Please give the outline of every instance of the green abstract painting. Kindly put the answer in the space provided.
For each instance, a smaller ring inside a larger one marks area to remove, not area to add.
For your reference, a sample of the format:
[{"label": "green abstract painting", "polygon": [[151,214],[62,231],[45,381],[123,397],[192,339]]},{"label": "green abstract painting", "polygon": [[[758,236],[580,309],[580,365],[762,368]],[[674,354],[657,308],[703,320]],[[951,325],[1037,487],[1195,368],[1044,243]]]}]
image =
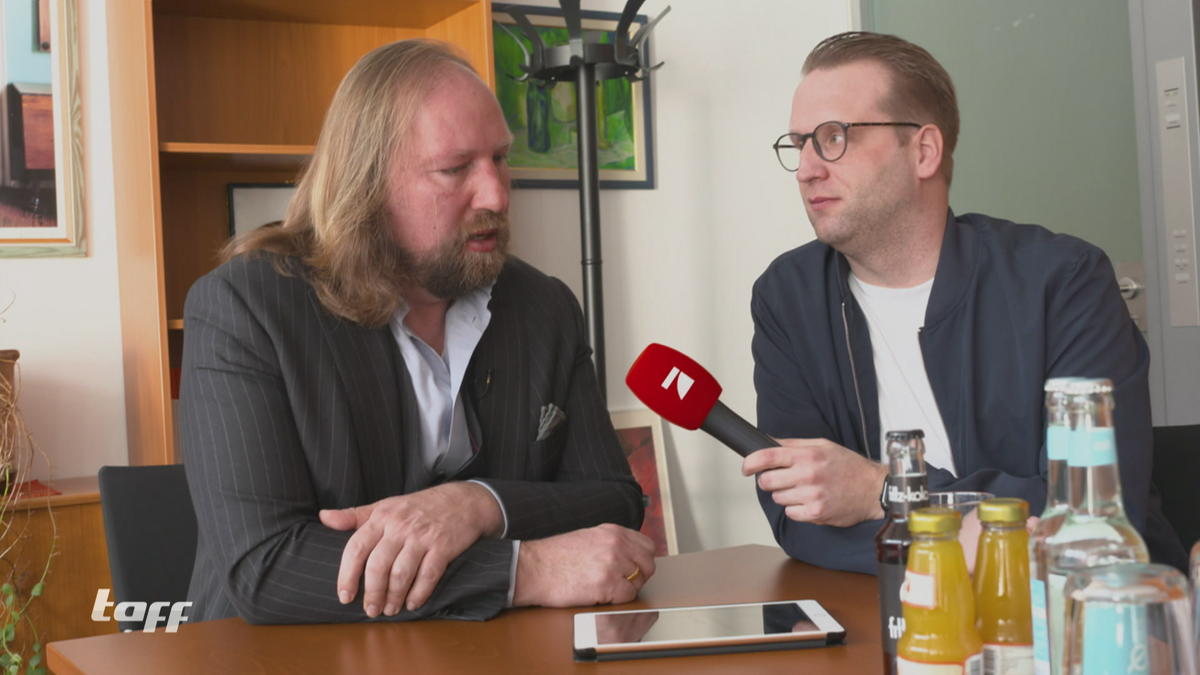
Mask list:
[{"label": "green abstract painting", "polygon": [[[493,20],[510,27],[513,35],[499,27],[493,30],[496,93],[515,141],[508,160],[516,187],[576,187],[578,180],[577,118],[575,86],[574,82],[560,82],[551,88],[540,87],[537,80],[516,81],[514,77],[522,75],[525,58],[518,39],[531,51],[533,47],[511,18],[500,10],[503,6],[497,6]],[[596,94],[598,153],[601,187],[653,187],[647,183],[650,175],[647,136],[649,125],[645,83],[616,78],[599,81]],[[568,43],[568,33],[561,15],[548,8],[523,7],[545,44],[553,47]],[[603,19],[593,18],[600,13],[586,12],[583,27],[588,40],[612,44],[618,16],[605,14]]]}]

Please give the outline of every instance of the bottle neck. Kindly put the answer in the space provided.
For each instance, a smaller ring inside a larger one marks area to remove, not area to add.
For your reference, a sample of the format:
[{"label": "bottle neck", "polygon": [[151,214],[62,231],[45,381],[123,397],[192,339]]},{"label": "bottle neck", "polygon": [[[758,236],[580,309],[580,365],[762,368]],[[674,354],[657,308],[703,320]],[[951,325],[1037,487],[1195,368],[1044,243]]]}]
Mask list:
[{"label": "bottle neck", "polygon": [[928,533],[924,532],[918,533],[913,533],[914,543],[925,543],[929,544],[957,540],[959,532],[958,529],[950,532],[934,533]]},{"label": "bottle neck", "polygon": [[923,473],[906,475],[898,475],[894,473],[889,477],[888,490],[888,506],[889,516],[905,518],[916,509],[930,506],[927,475]]},{"label": "bottle neck", "polygon": [[1071,510],[1075,513],[1098,516],[1109,516],[1124,515],[1119,472],[1116,463],[1082,467],[1070,466],[1071,500]]},{"label": "bottle neck", "polygon": [[1097,516],[1124,515],[1114,433],[1112,426],[1097,426],[1093,417],[1085,420],[1073,429],[1069,461],[1070,504],[1072,512]]},{"label": "bottle neck", "polygon": [[923,444],[918,439],[909,443],[893,443],[888,445],[889,473],[888,489],[889,516],[905,518],[912,510],[929,506],[928,480],[923,457]]},{"label": "bottle neck", "polygon": [[1070,442],[1070,428],[1061,420],[1052,420],[1047,429],[1047,436],[1046,440],[1048,461],[1047,491],[1047,510],[1065,510],[1069,508],[1070,504],[1068,461]]}]

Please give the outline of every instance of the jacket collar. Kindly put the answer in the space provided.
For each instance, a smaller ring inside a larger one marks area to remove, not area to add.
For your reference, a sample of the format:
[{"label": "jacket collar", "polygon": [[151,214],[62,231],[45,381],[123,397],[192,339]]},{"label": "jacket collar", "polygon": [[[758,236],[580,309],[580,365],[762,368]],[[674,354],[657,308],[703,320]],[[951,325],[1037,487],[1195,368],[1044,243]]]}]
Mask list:
[{"label": "jacket collar", "polygon": [[[947,317],[963,299],[976,270],[977,243],[965,224],[960,224],[952,210],[948,208],[945,229],[933,286],[931,290],[924,323],[925,327],[932,327]],[[835,263],[842,302],[851,302],[852,298],[848,281],[850,267],[847,259],[839,252],[835,252]]]}]

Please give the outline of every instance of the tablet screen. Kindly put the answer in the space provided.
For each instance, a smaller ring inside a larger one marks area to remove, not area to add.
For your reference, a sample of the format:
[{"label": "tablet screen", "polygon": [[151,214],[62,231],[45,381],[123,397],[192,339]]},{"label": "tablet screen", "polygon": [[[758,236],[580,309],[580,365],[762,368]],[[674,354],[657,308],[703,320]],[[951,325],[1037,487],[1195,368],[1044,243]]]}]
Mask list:
[{"label": "tablet screen", "polygon": [[595,615],[597,646],[628,643],[669,642],[801,633],[819,633],[818,627],[795,602],[675,609],[670,610],[605,613]]}]

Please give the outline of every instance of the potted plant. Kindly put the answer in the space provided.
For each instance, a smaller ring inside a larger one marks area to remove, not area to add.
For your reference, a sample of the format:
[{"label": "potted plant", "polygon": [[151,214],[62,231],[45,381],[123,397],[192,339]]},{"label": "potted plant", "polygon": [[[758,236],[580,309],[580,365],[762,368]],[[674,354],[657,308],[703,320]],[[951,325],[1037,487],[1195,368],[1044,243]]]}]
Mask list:
[{"label": "potted plant", "polygon": [[44,675],[47,671],[43,664],[42,641],[29,613],[30,606],[42,593],[57,543],[57,531],[52,512],[50,518],[53,539],[46,559],[30,560],[22,555],[29,537],[27,513],[18,516],[17,502],[21,499],[21,484],[31,478],[33,456],[41,452],[22,419],[17,404],[20,388],[19,351],[9,349],[0,351],[0,578],[3,582],[0,586],[0,675]]}]

